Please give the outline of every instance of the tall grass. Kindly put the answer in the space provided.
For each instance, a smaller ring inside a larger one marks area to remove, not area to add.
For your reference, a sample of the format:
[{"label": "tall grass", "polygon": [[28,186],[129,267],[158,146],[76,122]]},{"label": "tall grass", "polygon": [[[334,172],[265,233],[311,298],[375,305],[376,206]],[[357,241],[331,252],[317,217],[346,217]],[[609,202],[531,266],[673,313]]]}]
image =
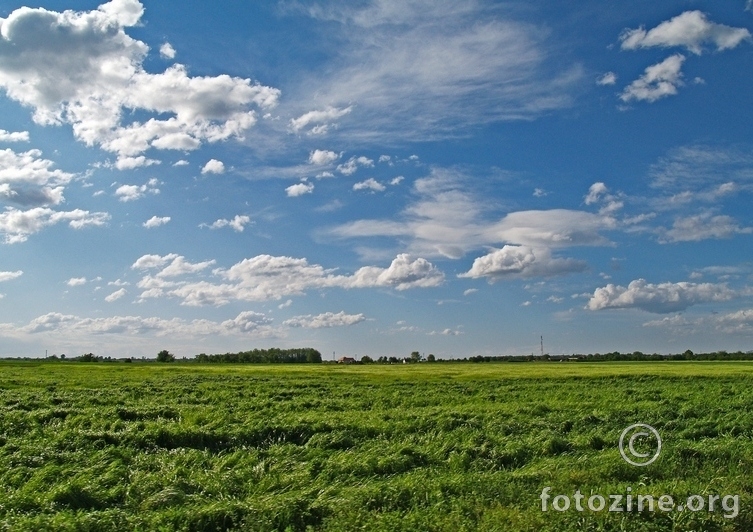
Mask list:
[{"label": "tall grass", "polygon": [[[402,366],[229,366],[0,363],[0,526],[9,530],[322,530],[335,531],[374,530],[713,531],[753,531],[753,387],[753,364],[738,362],[541,364],[425,364]],[[539,494],[548,485],[553,494],[622,494],[628,490],[653,495],[740,494],[740,514],[729,520],[720,512],[542,512]],[[658,461],[639,469],[622,461],[617,445],[622,429],[636,422],[649,423],[661,432],[665,447]]]}]

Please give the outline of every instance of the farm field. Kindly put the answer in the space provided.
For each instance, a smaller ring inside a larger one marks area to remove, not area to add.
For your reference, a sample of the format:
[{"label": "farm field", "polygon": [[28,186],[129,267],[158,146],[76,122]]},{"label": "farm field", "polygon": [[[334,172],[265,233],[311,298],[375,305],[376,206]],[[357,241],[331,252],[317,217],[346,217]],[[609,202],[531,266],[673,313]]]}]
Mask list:
[{"label": "farm field", "polygon": [[[564,363],[428,363],[392,366],[135,364],[1,362],[0,367],[0,530],[286,530],[579,531],[753,531],[753,364],[744,362]],[[683,502],[689,495],[739,495],[737,510],[697,511],[577,511],[573,495],[577,490],[586,495],[626,494],[669,495]],[[659,459],[644,468],[631,465],[622,459],[618,445],[623,428],[645,422],[660,431],[663,445]],[[568,494],[574,505],[566,511],[542,510],[541,492],[548,486],[552,497]]]}]

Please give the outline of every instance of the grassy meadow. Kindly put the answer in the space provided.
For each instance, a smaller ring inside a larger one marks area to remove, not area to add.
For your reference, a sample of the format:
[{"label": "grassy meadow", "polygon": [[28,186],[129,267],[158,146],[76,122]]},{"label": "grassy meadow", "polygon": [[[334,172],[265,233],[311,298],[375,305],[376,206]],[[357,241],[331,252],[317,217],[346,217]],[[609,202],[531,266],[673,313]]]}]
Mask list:
[{"label": "grassy meadow", "polygon": [[[753,362],[570,363],[429,363],[389,366],[134,364],[5,362],[0,363],[0,530],[171,530],[482,531],[753,531]],[[593,494],[669,494],[679,501],[692,494],[739,495],[739,513],[730,519],[721,511],[626,512],[556,511],[543,512],[539,495],[546,486],[554,495]],[[621,458],[617,443],[624,428],[641,421],[660,431],[664,443],[659,460],[646,467],[631,466]]]}]

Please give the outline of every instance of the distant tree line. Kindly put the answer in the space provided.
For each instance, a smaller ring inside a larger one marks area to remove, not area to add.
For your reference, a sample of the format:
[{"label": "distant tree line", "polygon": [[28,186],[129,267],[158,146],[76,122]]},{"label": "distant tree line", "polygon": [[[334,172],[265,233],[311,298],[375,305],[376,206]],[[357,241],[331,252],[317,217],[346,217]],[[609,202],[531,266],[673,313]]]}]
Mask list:
[{"label": "distant tree line", "polygon": [[673,361],[692,360],[696,361],[709,360],[753,360],[753,351],[744,352],[740,351],[734,352],[721,351],[705,353],[696,353],[687,349],[684,353],[676,354],[648,354],[637,351],[630,353],[621,353],[617,351],[608,353],[560,355],[552,355],[546,354],[542,356],[530,355],[496,356],[475,356],[459,360],[451,358],[447,361],[463,361],[479,363],[488,362],[556,362],[570,361],[575,362],[637,361]]},{"label": "distant tree line", "polygon": [[322,363],[322,358],[321,354],[318,350],[311,348],[301,348],[287,349],[272,348],[268,349],[255,349],[236,353],[214,354],[209,355],[202,353],[195,357],[195,361],[201,363]]}]

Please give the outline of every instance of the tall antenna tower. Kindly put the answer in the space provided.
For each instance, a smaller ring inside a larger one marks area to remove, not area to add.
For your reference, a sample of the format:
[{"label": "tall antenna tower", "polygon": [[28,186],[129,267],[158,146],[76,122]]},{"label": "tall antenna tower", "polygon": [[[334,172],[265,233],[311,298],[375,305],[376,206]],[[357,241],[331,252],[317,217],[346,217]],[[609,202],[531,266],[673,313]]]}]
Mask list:
[{"label": "tall antenna tower", "polygon": [[544,354],[543,339],[543,334],[541,337],[541,355],[543,358]]}]

